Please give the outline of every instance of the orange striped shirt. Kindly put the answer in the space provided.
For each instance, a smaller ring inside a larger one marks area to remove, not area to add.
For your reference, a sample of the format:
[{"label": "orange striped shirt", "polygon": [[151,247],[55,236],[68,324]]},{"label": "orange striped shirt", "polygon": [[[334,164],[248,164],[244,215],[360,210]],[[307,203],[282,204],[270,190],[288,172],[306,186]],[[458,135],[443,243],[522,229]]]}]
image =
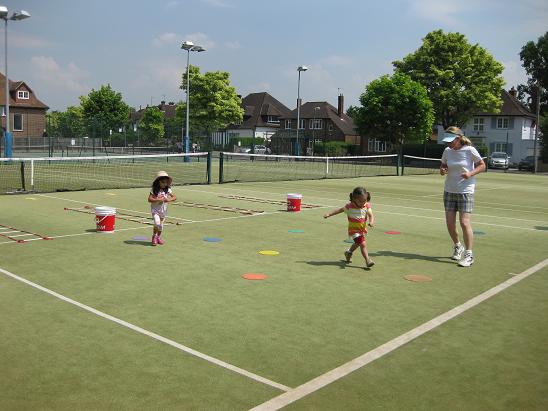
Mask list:
[{"label": "orange striped shirt", "polygon": [[366,202],[362,208],[357,207],[353,202],[350,202],[344,206],[344,210],[347,216],[348,222],[348,235],[353,238],[359,235],[364,235],[368,232],[366,227],[367,215],[368,210],[371,209],[370,203]]}]

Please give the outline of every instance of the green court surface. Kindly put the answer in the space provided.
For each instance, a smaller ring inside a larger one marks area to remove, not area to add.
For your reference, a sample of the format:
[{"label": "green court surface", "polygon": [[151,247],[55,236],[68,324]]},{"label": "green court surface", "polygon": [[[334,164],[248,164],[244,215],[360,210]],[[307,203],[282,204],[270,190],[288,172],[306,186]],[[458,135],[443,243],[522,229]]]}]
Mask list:
[{"label": "green court surface", "polygon": [[[442,199],[443,178],[437,175],[376,177],[304,181],[174,186],[178,201],[170,205],[164,235],[165,245],[152,247],[147,188],[95,190],[0,196],[0,410],[115,410],[123,409],[202,410],[292,409],[297,410],[548,410],[548,177],[488,172],[479,176],[473,220],[475,262],[471,268],[460,268],[449,258],[453,248],[445,227]],[[344,262],[347,219],[341,214],[325,220],[322,214],[345,204],[354,186],[364,186],[371,192],[376,224],[367,237],[368,249],[376,264],[369,270],[358,251],[349,265]],[[96,233],[94,209],[97,205],[117,208],[115,233]],[[286,212],[287,193],[301,193],[302,212]],[[428,276],[432,281],[414,282],[403,279],[408,275]],[[243,274],[266,274],[263,280],[245,280]]]}]

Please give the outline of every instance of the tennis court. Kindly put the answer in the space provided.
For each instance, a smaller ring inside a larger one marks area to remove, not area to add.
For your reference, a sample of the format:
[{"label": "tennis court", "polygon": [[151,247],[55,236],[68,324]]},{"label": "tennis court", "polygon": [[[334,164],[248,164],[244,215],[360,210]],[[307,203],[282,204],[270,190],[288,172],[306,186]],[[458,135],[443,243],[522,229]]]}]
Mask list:
[{"label": "tennis court", "polygon": [[[443,178],[438,175],[394,175],[267,182],[251,181],[222,184],[191,184],[173,187],[179,201],[169,206],[164,246],[150,247],[148,186],[117,188],[116,182],[129,177],[111,171],[109,188],[0,196],[0,364],[1,410],[42,409],[159,409],[190,410],[303,409],[334,410],[394,409],[545,410],[548,406],[548,209],[548,178],[538,175],[486,173],[479,176],[473,220],[475,264],[462,269],[450,260],[451,243],[446,232],[441,198]],[[371,191],[376,224],[368,236],[368,249],[376,265],[367,271],[358,252],[349,265],[344,260],[347,222],[343,215],[324,220],[322,214],[347,202],[349,192],[359,184]],[[94,209],[98,206],[116,207],[116,228],[113,234],[96,233]],[[287,193],[302,193],[302,211],[286,212]],[[408,275],[426,276],[432,281],[418,282],[405,280]],[[188,173],[176,167],[168,172],[183,180]],[[264,280],[245,280],[243,274],[265,274]],[[19,167],[14,165],[12,181],[19,181]],[[247,180],[254,175],[246,163]],[[152,169],[144,181],[153,181]]]}]

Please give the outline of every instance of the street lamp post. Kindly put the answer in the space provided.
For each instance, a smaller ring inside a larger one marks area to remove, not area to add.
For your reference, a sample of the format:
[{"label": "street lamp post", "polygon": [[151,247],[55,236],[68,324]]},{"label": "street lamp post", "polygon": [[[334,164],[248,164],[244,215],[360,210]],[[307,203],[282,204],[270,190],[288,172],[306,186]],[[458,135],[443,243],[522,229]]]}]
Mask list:
[{"label": "street lamp post", "polygon": [[536,174],[538,170],[538,164],[537,166],[538,161],[537,156],[537,142],[539,134],[540,122],[540,101],[541,93],[542,89],[541,88],[540,83],[537,79],[537,93],[536,116],[536,123],[534,143],[533,172],[534,173]]},{"label": "street lamp post", "polygon": [[298,88],[297,109],[297,121],[296,142],[296,155],[300,155],[299,137],[300,117],[300,80],[301,72],[307,71],[308,67],[302,65],[297,68],[298,72]]},{"label": "street lamp post", "polygon": [[191,51],[200,52],[206,51],[202,46],[196,45],[190,41],[184,41],[181,46],[181,48],[187,51],[187,60],[186,73],[187,79],[186,102],[186,126],[185,135],[183,138],[183,145],[186,153],[185,160],[187,162],[190,160],[188,156],[189,150],[189,99],[190,89],[189,66],[189,57]]},{"label": "street lamp post", "polygon": [[31,17],[28,12],[23,10],[14,12],[9,18],[8,15],[8,9],[4,6],[0,6],[0,18],[4,20],[5,24],[5,40],[4,44],[5,52],[5,99],[6,97],[5,106],[5,111],[6,121],[4,135],[4,154],[6,158],[12,157],[12,145],[13,147],[12,135],[10,129],[10,116],[9,112],[10,98],[9,90],[8,67],[8,33],[7,28],[8,24],[8,20],[17,21]]}]

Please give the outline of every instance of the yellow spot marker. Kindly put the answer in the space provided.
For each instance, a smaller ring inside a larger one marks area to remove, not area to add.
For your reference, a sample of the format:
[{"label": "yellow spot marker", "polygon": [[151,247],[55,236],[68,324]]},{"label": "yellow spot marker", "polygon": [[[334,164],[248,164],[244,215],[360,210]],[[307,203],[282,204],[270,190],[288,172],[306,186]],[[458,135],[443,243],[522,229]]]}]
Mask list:
[{"label": "yellow spot marker", "polygon": [[28,197],[24,199],[29,200],[34,200],[35,202],[36,198],[35,198]]},{"label": "yellow spot marker", "polygon": [[117,194],[113,193],[106,193],[106,195],[114,196]]},{"label": "yellow spot marker", "polygon": [[278,251],[268,250],[263,250],[258,252],[260,253],[258,254],[272,256],[279,255],[279,253]]}]

